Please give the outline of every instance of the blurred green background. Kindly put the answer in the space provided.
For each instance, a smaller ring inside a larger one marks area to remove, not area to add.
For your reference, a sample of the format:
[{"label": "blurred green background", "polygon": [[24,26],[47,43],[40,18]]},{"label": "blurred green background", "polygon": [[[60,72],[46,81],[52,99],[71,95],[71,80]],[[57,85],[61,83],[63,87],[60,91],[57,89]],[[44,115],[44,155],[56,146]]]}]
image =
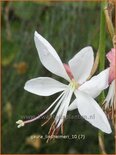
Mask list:
[{"label": "blurred green background", "polygon": [[[82,48],[86,46],[91,45],[96,53],[98,46],[99,36],[100,28],[99,30],[100,20],[100,2],[57,2],[48,2],[44,3],[36,2],[2,2],[2,153],[13,153],[17,154],[26,153],[92,153],[99,153],[98,140],[98,130],[92,126],[82,119],[66,120],[64,125],[64,129],[65,135],[85,135],[85,139],[72,139],[57,139],[47,143],[45,139],[39,138],[35,140],[31,140],[30,136],[35,135],[47,135],[51,123],[49,123],[43,127],[41,127],[43,120],[41,119],[33,123],[19,129],[17,128],[16,121],[25,117],[34,116],[43,111],[51,104],[58,95],[59,94],[54,95],[50,97],[43,97],[34,95],[25,91],[23,87],[26,81],[32,78],[42,76],[46,76],[55,77],[56,79],[60,79],[53,75],[44,68],[40,62],[34,42],[34,31],[37,31],[49,41],[56,50],[60,56],[62,60],[66,63],[75,54]],[[114,147],[114,135],[113,133],[109,135],[105,134],[105,141],[106,149],[107,153],[113,153]],[[107,50],[111,48],[111,44],[107,35],[107,39],[106,46]],[[78,113],[76,109],[75,111],[69,113],[69,115],[74,115]]]}]

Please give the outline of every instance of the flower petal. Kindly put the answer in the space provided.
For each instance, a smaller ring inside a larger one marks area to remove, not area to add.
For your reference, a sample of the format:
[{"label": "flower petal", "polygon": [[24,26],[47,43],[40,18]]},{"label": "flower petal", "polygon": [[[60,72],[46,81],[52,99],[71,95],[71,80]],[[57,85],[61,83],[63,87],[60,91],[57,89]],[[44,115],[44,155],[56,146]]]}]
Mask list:
[{"label": "flower petal", "polygon": [[76,99],[69,105],[68,110],[69,111],[71,111],[77,109],[77,103]]},{"label": "flower petal", "polygon": [[109,134],[110,132],[111,134],[111,130],[110,125],[107,118],[105,114],[95,100],[91,97],[85,93],[83,93],[79,91],[75,91],[76,98],[78,110],[81,116],[90,123],[97,128],[98,128],[104,132]]},{"label": "flower petal", "polygon": [[112,107],[114,102],[115,96],[115,80],[113,80],[109,87],[108,93],[104,102],[105,104],[105,109]]},{"label": "flower petal", "polygon": [[102,91],[108,87],[109,72],[109,68],[105,70],[100,73],[96,76],[92,77],[89,81],[86,82],[78,88],[79,90],[84,92],[91,96],[91,97],[96,98]]},{"label": "flower petal", "polygon": [[34,94],[42,96],[48,96],[52,95],[56,93],[64,90],[67,89],[68,86],[60,82],[48,77],[40,77],[38,78],[37,78],[27,81],[24,87],[24,89]]},{"label": "flower petal", "polygon": [[86,81],[86,80],[89,76],[91,72],[93,65],[94,62],[93,49],[89,46],[84,48],[79,52],[69,61],[69,65],[71,69],[72,73],[74,77],[77,81],[80,85],[81,84]]},{"label": "flower petal", "polygon": [[35,43],[39,56],[40,60],[44,67],[50,71],[51,72],[59,76],[64,78],[65,79],[69,81],[70,79],[68,75],[67,74],[62,62],[61,61],[61,60],[55,50],[46,39],[41,36],[41,35],[36,32],[35,31],[34,37]]}]

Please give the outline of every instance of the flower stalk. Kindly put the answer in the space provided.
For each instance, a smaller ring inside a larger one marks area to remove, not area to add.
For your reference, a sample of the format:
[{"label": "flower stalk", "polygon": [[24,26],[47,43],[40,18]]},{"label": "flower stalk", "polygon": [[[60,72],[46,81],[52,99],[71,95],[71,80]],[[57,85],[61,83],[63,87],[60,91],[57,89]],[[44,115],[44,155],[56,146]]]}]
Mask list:
[{"label": "flower stalk", "polygon": [[[106,35],[106,24],[105,19],[104,8],[106,8],[106,2],[102,2],[104,3],[101,3],[101,8],[100,23],[100,32],[99,45],[98,49],[99,53],[99,71],[100,71],[104,70],[105,66],[105,51]],[[98,136],[99,146],[101,153],[104,154],[106,153],[105,149],[104,138],[104,134],[103,132],[99,130]],[[102,103],[104,99],[104,93],[103,91],[99,97],[99,103]]]}]

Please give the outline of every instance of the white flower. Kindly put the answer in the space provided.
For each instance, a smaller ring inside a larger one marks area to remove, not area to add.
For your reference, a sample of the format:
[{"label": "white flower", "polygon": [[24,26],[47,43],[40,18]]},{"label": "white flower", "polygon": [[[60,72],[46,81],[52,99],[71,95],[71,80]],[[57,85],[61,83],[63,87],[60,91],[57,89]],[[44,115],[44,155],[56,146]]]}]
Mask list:
[{"label": "white flower", "polygon": [[[35,31],[34,37],[35,43],[39,56],[41,62],[46,69],[55,74],[67,80],[69,84],[67,85],[60,82],[49,77],[39,77],[28,81],[25,85],[24,89],[34,94],[42,96],[49,96],[59,92],[62,92],[58,98],[51,104],[49,108],[35,118],[31,120],[24,121],[25,124],[34,121],[38,119],[45,114],[55,105],[55,106],[50,115],[53,116],[54,113],[56,113],[55,122],[54,120],[55,130],[59,128],[63,122],[66,117],[68,111],[72,110],[76,108],[77,108],[81,116],[88,116],[83,118],[85,119],[94,126],[107,133],[111,133],[111,129],[109,123],[105,114],[97,103],[94,99],[96,97],[100,94],[102,90],[106,89],[108,86],[108,79],[109,69],[106,69],[96,76],[95,76],[88,81],[87,80],[91,72],[93,66],[94,60],[93,51],[91,47],[86,47],[84,48],[73,57],[69,62],[69,66],[71,70],[72,74],[74,78],[71,79],[69,75],[68,75],[64,66],[61,60],[55,50],[46,39],[44,39],[41,35],[36,32]],[[71,98],[73,94],[74,93],[76,99],[75,99],[73,103],[70,104]],[[95,115],[94,119],[90,119],[90,116],[94,114]]]}]

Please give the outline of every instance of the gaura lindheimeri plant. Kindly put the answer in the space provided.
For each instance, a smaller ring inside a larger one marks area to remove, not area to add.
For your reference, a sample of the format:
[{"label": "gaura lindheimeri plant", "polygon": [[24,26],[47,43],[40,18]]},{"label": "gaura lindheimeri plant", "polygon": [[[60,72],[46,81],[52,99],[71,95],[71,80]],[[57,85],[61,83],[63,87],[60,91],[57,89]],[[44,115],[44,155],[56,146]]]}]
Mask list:
[{"label": "gaura lindheimeri plant", "polygon": [[114,48],[112,48],[110,52],[106,55],[107,58],[110,63],[109,78],[109,83],[110,87],[109,85],[109,90],[105,100],[104,103],[105,103],[105,107],[106,111],[110,109],[111,109],[111,113],[113,117],[113,114],[116,107],[115,98],[116,97],[115,94],[115,89],[116,75],[116,69],[115,71],[116,67],[116,49]]},{"label": "gaura lindheimeri plant", "polygon": [[[56,115],[49,132],[52,135],[56,134],[57,130],[60,129],[61,126],[65,119],[67,115],[67,112],[77,108],[81,116],[85,119],[95,127],[100,129],[101,130],[106,133],[111,133],[111,129],[107,118],[105,114],[97,103],[94,99],[95,98],[100,94],[102,90],[106,89],[108,86],[109,68],[101,72],[101,73],[87,81],[87,80],[90,75],[94,62],[94,60],[93,51],[91,47],[86,47],[84,48],[73,57],[68,63],[68,66],[67,64],[63,64],[57,53],[54,48],[50,45],[50,43],[39,34],[35,31],[34,37],[35,43],[39,56],[40,60],[44,67],[50,71],[51,72],[63,78],[68,81],[68,84],[64,84],[60,82],[49,77],[40,77],[33,79],[30,80],[26,82],[24,89],[34,94],[42,96],[49,96],[59,92],[62,92],[54,102],[42,113],[36,117],[30,120],[23,121],[21,120],[17,121],[18,127],[20,127],[32,122],[38,119],[48,112],[51,108],[53,108],[52,112],[50,114],[51,118],[55,112],[57,114]],[[75,96],[75,100],[70,104],[71,98],[73,94],[73,92]],[[90,119],[91,115],[93,115],[96,117],[94,119]],[[54,108],[52,107],[55,106]]]}]

